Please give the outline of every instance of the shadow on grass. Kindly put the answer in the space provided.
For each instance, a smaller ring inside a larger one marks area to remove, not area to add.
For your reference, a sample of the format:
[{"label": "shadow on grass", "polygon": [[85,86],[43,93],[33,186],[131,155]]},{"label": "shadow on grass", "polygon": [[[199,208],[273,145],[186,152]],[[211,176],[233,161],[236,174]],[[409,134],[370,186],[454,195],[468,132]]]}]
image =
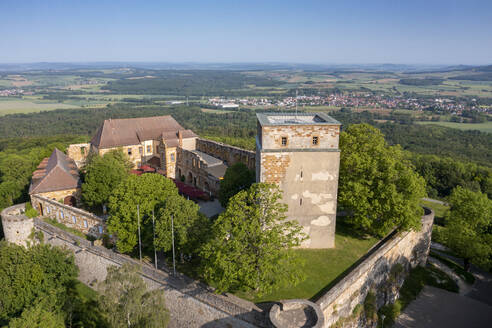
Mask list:
[{"label": "shadow on grass", "polygon": [[[331,282],[312,297],[311,296],[310,301],[315,302],[322,296],[342,280],[347,276],[364,261],[381,248],[386,242],[392,238],[399,232],[395,229],[377,243],[371,248],[361,257],[356,261],[348,268],[339,275]],[[340,225],[346,227],[342,228],[337,225],[337,233],[343,236],[344,235],[362,239],[364,239],[361,235],[354,235],[354,232],[348,228],[345,224]]]}]

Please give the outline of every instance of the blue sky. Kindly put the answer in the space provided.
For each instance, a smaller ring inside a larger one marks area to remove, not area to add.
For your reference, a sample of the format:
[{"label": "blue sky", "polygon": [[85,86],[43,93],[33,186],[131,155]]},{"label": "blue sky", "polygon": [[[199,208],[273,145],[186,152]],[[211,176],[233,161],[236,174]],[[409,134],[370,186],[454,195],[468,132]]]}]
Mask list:
[{"label": "blue sky", "polygon": [[0,0],[0,62],[55,62],[129,61],[190,62],[285,62],[339,64],[364,63],[449,64],[492,64],[492,1],[415,0],[318,1],[301,0],[267,1],[205,1],[107,1],[103,0],[69,1],[34,1]]}]

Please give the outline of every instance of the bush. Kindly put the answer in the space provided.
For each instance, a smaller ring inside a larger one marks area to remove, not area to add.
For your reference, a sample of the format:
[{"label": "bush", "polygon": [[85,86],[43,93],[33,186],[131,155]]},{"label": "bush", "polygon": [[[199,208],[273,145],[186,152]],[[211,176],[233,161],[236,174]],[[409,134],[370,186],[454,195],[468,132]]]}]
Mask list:
[{"label": "bush", "polygon": [[25,215],[30,218],[33,218],[38,216],[39,214],[37,210],[32,207],[31,203],[27,202],[29,203],[26,203],[25,211]]}]

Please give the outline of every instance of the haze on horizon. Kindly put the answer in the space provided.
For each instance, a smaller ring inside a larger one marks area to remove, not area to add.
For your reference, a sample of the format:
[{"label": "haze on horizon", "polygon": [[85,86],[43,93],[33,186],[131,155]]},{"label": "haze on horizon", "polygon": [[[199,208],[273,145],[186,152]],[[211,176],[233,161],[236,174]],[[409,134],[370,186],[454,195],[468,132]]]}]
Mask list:
[{"label": "haze on horizon", "polygon": [[0,63],[55,62],[192,62],[196,63],[281,62],[328,64],[390,63],[401,64],[479,65],[492,63],[492,1],[486,1],[301,1],[185,1],[178,3],[171,1],[56,1],[0,2],[0,29],[3,33],[0,39]]}]

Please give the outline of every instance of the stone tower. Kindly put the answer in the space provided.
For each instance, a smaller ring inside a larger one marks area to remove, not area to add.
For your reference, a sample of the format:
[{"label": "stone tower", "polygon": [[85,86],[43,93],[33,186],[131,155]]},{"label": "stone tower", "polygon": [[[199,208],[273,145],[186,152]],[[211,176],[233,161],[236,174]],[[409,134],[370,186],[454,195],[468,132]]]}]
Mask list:
[{"label": "stone tower", "polygon": [[302,226],[309,239],[303,243],[302,247],[309,248],[331,248],[335,246],[335,232],[340,151],[339,146],[339,136],[341,123],[323,113],[301,113],[297,114],[285,113],[257,113],[256,167],[256,182],[276,183],[283,192],[283,202],[288,205],[287,217],[291,220],[297,220]]}]

